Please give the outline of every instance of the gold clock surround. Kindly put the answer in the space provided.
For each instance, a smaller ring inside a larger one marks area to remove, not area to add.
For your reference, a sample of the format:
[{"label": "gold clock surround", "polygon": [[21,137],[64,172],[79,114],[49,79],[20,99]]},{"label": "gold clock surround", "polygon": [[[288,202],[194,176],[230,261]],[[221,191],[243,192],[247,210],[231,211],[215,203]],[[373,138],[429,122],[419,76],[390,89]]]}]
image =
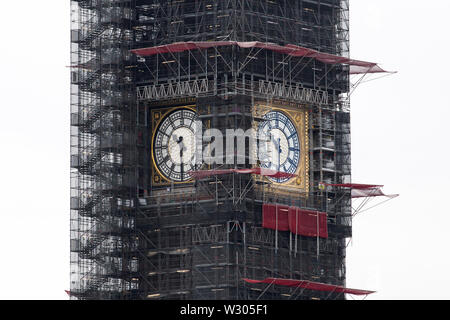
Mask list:
[{"label": "gold clock surround", "polygon": [[[305,194],[307,195],[309,191],[309,170],[310,166],[309,161],[309,114],[306,107],[298,104],[280,103],[271,103],[270,105],[266,103],[256,103],[253,108],[253,116],[257,119],[262,119],[265,114],[271,111],[279,111],[287,115],[295,126],[298,133],[300,146],[300,159],[298,167],[295,173],[297,176],[283,183],[270,182],[271,187],[277,192],[284,192],[288,193],[292,192]],[[180,109],[189,109],[197,113],[196,105],[187,105],[174,107],[155,109],[151,109],[151,128],[152,132],[151,145],[151,157],[152,161],[151,170],[151,177],[153,186],[166,186],[174,184],[177,185],[192,183],[193,180],[178,182],[174,182],[166,178],[159,170],[154,157],[153,149],[156,132],[162,122],[168,114]],[[255,179],[269,181],[268,179],[255,176]],[[258,126],[258,122],[254,121],[254,129],[256,130]]]},{"label": "gold clock surround", "polygon": [[[266,103],[257,103],[254,107],[253,114],[256,119],[262,119],[269,111],[278,111],[287,115],[295,126],[298,133],[300,146],[300,158],[298,167],[295,173],[297,176],[283,183],[271,182],[271,186],[278,191],[297,191],[306,195],[308,194],[309,190],[309,113],[306,107],[301,105],[285,103],[271,103],[270,105]],[[268,178],[261,178],[255,177],[266,182],[268,182]],[[259,123],[256,120],[254,126],[256,130]]]},{"label": "gold clock surround", "polygon": [[152,162],[151,169],[151,177],[153,186],[166,186],[174,184],[177,185],[192,183],[193,181],[192,179],[187,181],[177,182],[172,181],[166,178],[159,170],[155,160],[154,149],[154,142],[157,131],[160,125],[166,116],[177,110],[184,109],[188,109],[197,113],[195,105],[185,105],[187,106],[168,107],[170,108],[152,109],[151,112],[151,129],[152,133],[151,142],[151,158]]}]

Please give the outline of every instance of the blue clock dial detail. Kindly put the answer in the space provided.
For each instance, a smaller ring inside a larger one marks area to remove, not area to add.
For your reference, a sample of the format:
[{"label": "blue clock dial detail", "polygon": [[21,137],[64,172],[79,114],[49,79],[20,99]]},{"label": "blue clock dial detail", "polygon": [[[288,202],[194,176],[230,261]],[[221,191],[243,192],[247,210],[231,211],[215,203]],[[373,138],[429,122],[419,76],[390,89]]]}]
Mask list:
[{"label": "blue clock dial detail", "polygon": [[[300,142],[298,133],[296,127],[289,117],[282,112],[276,111],[271,111],[266,114],[258,129],[260,139],[259,144],[261,167],[281,172],[296,174],[300,160]],[[268,178],[276,183],[284,183],[290,180],[290,178]]]}]

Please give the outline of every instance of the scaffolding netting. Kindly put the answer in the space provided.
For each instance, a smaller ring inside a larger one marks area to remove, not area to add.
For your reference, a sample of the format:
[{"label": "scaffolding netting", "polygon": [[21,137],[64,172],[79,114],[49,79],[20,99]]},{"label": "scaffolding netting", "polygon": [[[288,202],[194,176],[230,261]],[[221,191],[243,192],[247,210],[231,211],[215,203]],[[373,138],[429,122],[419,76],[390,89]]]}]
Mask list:
[{"label": "scaffolding netting", "polygon": [[279,205],[263,204],[263,222],[262,224],[263,228],[275,230],[280,231],[290,231],[289,220],[289,206]]},{"label": "scaffolding netting", "polygon": [[323,212],[314,211],[302,209],[297,207],[272,204],[263,204],[263,228],[281,231],[289,231],[295,234],[310,237],[315,237],[328,238],[327,214]]},{"label": "scaffolding netting", "polygon": [[354,295],[361,295],[359,296],[367,295],[375,293],[375,291],[363,290],[347,288],[340,286],[321,283],[303,280],[284,279],[276,278],[267,278],[264,280],[260,280],[244,279],[244,281],[250,284],[264,284],[284,286],[289,287],[300,288],[309,290],[327,292],[338,293],[342,293]]},{"label": "scaffolding netting", "polygon": [[164,45],[132,50],[130,51],[135,54],[142,57],[168,53],[176,53],[198,49],[200,50],[224,46],[231,46],[235,45],[244,48],[255,48],[271,50],[280,53],[296,57],[301,57],[312,58],[327,64],[344,64],[350,66],[350,74],[382,73],[387,72],[375,63],[352,59],[321,52],[308,48],[289,44],[284,46],[279,45],[272,43],[265,43],[256,41],[252,42],[222,41],[211,41],[209,42],[180,42]]}]

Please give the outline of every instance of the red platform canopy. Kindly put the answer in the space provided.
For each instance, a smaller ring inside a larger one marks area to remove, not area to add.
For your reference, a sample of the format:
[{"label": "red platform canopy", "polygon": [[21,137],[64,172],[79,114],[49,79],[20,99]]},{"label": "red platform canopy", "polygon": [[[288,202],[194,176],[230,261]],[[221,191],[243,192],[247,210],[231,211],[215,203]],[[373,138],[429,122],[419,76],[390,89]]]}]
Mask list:
[{"label": "red platform canopy", "polygon": [[309,281],[303,280],[284,279],[274,278],[268,278],[264,280],[243,279],[246,282],[252,284],[262,284],[260,283],[269,284],[273,284],[282,286],[300,288],[317,291],[327,292],[342,293],[354,295],[367,295],[375,293],[375,291],[362,290],[346,288],[345,287],[327,284]]},{"label": "red platform canopy", "polygon": [[242,48],[257,48],[271,50],[280,53],[296,57],[304,57],[313,58],[327,64],[345,64],[350,66],[350,74],[381,73],[387,72],[380,67],[375,63],[357,60],[321,52],[311,49],[294,45],[289,45],[283,46],[272,43],[252,42],[222,41],[211,41],[209,42],[180,42],[158,46],[132,50],[130,51],[139,56],[150,56],[158,54],[171,53],[176,53],[198,49],[202,50],[215,47],[228,46],[236,45]]},{"label": "red platform canopy", "polygon": [[323,184],[326,186],[338,187],[347,188],[351,189],[351,192],[352,198],[362,198],[379,197],[383,197],[394,198],[398,196],[397,194],[393,195],[385,195],[381,189],[384,186],[382,185],[356,184]]}]

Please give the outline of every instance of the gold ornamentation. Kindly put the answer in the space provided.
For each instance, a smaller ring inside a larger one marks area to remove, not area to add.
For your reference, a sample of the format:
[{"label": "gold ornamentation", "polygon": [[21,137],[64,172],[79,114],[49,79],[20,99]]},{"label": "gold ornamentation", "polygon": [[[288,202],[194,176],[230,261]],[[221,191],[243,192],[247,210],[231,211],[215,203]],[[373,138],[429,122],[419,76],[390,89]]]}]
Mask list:
[{"label": "gold ornamentation", "polygon": [[153,152],[154,140],[157,132],[156,132],[159,126],[165,118],[165,116],[177,110],[182,109],[189,109],[196,112],[196,105],[188,105],[186,106],[171,107],[162,109],[155,109],[151,110],[152,128],[151,127],[152,133],[151,143],[152,175],[152,180],[154,185],[160,185],[162,186],[174,184],[181,184],[192,183],[192,180],[180,182],[174,182],[170,181],[164,177],[159,170],[156,164]]},{"label": "gold ornamentation", "polygon": [[[278,192],[288,192],[295,190],[297,190],[306,195],[308,194],[309,190],[309,115],[307,107],[303,105],[279,102],[274,102],[269,105],[264,103],[255,104],[253,111],[255,120],[263,119],[265,114],[271,111],[281,111],[290,117],[296,127],[299,137],[301,148],[301,153],[299,165],[295,174],[299,177],[289,180],[288,182],[279,184],[279,183],[272,182],[272,187]],[[256,120],[254,125],[255,129],[258,125]]]}]

